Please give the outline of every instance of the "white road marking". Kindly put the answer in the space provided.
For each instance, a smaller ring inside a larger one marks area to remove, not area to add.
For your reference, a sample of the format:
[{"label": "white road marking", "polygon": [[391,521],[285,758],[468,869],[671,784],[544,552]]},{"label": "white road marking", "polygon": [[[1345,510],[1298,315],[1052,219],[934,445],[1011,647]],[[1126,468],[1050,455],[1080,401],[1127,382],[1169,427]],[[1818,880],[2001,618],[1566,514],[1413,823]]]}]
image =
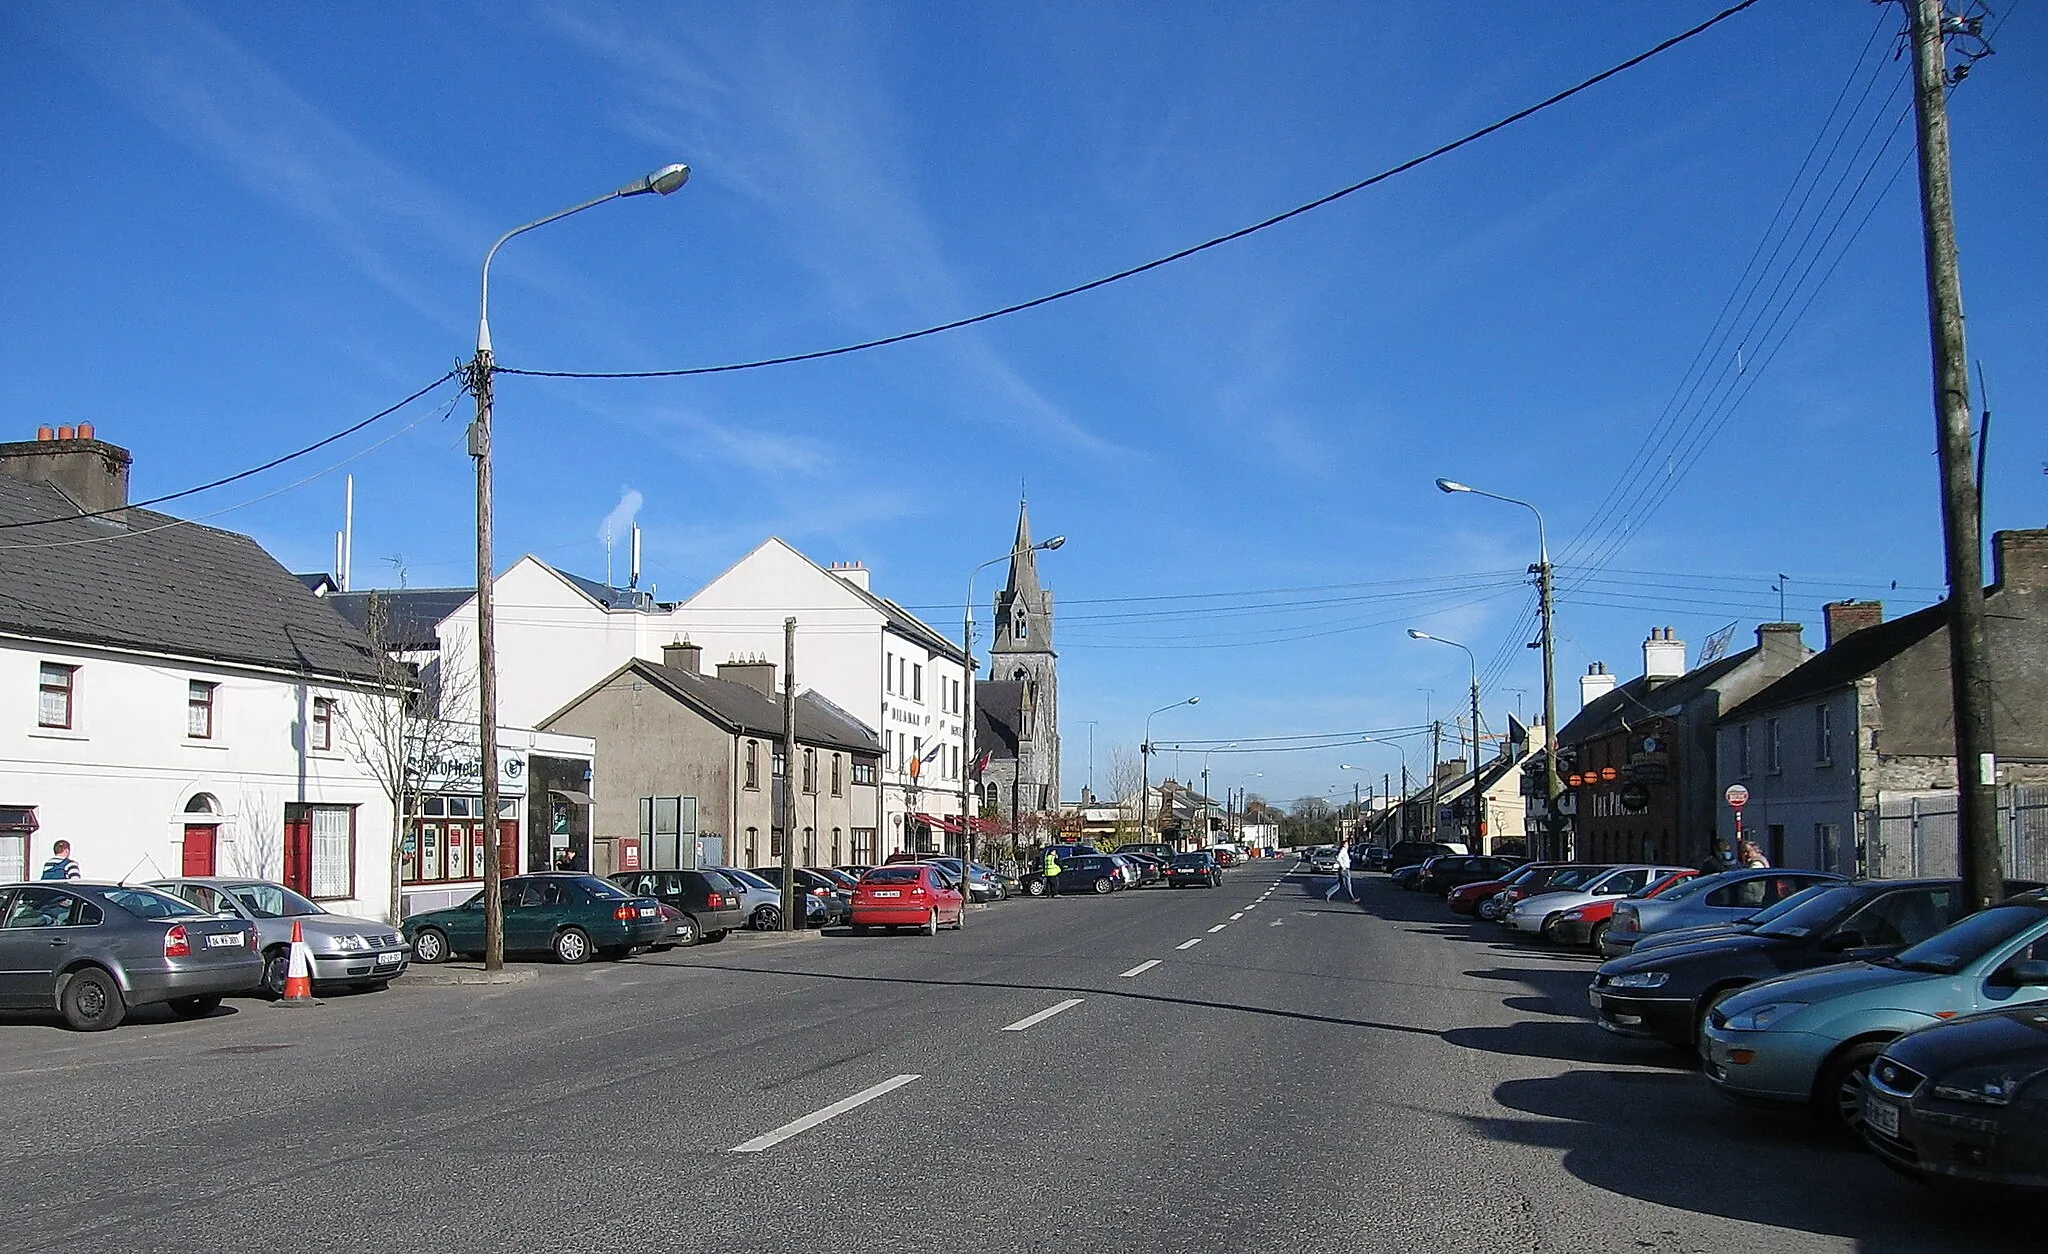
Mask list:
[{"label": "white road marking", "polygon": [[1186,950],[1191,948],[1200,943],[1202,938],[1197,937],[1184,942],[1176,947],[1177,950]]},{"label": "white road marking", "polygon": [[1001,1030],[1008,1032],[1021,1032],[1069,1009],[1082,1003],[1083,999],[1073,998],[1065,1000],[1016,1022],[1006,1026]]},{"label": "white road marking", "polygon": [[1283,926],[1285,921],[1281,919],[1275,919],[1268,925],[1274,927]]},{"label": "white road marking", "polygon": [[1159,960],[1148,960],[1120,974],[1120,978],[1130,978],[1141,974],[1148,970],[1161,964]]},{"label": "white road marking", "polygon": [[755,1153],[767,1150],[783,1141],[820,1125],[922,1077],[916,1074],[902,1074],[825,1107],[820,1110],[732,1148],[733,1153]]},{"label": "white road marking", "polygon": [[1247,911],[1256,907],[1258,901],[1253,903],[1249,903],[1243,908]]},{"label": "white road marking", "polygon": [[1217,933],[1227,927],[1227,923],[1225,924],[1219,924],[1211,927],[1207,930],[1211,934]]},{"label": "white road marking", "polygon": [[1240,920],[1243,916],[1243,912],[1241,911],[1232,914],[1230,917],[1231,921]]}]

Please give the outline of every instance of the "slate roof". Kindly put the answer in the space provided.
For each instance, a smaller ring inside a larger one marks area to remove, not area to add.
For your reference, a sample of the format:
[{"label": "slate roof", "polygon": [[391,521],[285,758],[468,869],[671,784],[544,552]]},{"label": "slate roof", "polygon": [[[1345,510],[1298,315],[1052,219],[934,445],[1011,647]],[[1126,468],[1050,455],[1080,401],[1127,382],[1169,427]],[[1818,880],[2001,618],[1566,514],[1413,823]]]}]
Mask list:
[{"label": "slate roof", "polygon": [[1886,622],[1850,634],[1821,651],[1723,716],[1730,718],[1801,702],[1853,683],[1915,645],[1939,632],[1947,623],[1948,605],[1943,601]]},{"label": "slate roof", "polygon": [[468,587],[419,589],[405,588],[330,593],[324,601],[360,630],[369,632],[370,600],[374,597],[383,607],[388,648],[410,651],[431,650],[439,648],[437,625],[473,598],[475,590]]},{"label": "slate roof", "polygon": [[1655,716],[1674,715],[1685,704],[1709,689],[1759,652],[1758,645],[1699,667],[1677,678],[1650,684],[1645,677],[1638,676],[1589,703],[1562,728],[1557,741],[1564,746],[1576,745],[1621,729],[1625,720],[1632,723]]},{"label": "slate roof", "polygon": [[638,610],[652,612],[659,608],[650,595],[643,589],[614,587],[600,581],[572,574],[534,558],[536,564],[543,566],[607,609],[620,610]]},{"label": "slate roof", "polygon": [[[591,695],[630,673],[734,733],[779,740],[784,728],[781,702],[748,685],[699,674],[643,659],[633,659],[541,723],[543,729]],[[844,750],[868,756],[880,756],[884,749],[876,733],[846,711],[813,691],[798,695],[796,712],[797,736],[800,743]]]},{"label": "slate roof", "polygon": [[109,517],[81,518],[77,506],[55,486],[0,474],[0,523],[60,518],[45,525],[0,531],[0,631],[45,640],[153,651],[190,658],[247,664],[326,677],[365,678],[375,674],[375,657],[367,639],[249,537],[135,507]]},{"label": "slate roof", "polygon": [[974,694],[976,713],[975,745],[978,751],[988,752],[993,760],[1013,760],[1017,758],[1022,724],[1023,682],[1011,680],[976,683]]}]

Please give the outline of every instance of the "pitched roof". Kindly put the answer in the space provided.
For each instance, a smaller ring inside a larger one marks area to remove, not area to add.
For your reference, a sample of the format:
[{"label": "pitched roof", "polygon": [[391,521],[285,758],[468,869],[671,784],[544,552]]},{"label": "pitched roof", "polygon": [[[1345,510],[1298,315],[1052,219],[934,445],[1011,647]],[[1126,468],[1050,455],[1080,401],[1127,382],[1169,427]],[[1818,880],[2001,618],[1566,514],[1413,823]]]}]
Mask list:
[{"label": "pitched roof", "polygon": [[[778,740],[784,728],[781,702],[751,686],[636,658],[625,664],[540,724],[544,728],[592,693],[608,686],[629,671],[665,694],[689,706],[735,733]],[[800,743],[848,750],[858,754],[879,756],[884,749],[876,733],[846,711],[814,692],[799,693],[796,705],[797,736]]]},{"label": "pitched roof", "polygon": [[528,554],[528,559],[548,570],[606,609],[651,612],[668,608],[657,604],[649,593],[640,588],[619,588],[600,581],[567,572]]},{"label": "pitched roof", "polygon": [[1708,690],[1761,651],[1758,645],[1698,667],[1677,678],[1651,684],[1641,675],[1596,698],[1563,726],[1558,737],[1560,745],[1571,746],[1621,729],[1625,722],[1674,714],[1696,696]]},{"label": "pitched roof", "polygon": [[387,647],[402,650],[431,650],[439,647],[438,625],[475,596],[474,589],[459,587],[422,589],[405,588],[330,593],[324,600],[342,616],[366,634],[370,629],[370,604],[373,597],[381,608],[385,619],[382,629]]},{"label": "pitched roof", "polygon": [[1946,600],[1883,623],[1854,632],[1819,652],[1723,716],[1732,717],[1796,703],[1847,685],[1870,673],[1914,645],[1941,631],[1948,621]]},{"label": "pitched roof", "polygon": [[0,547],[0,630],[36,638],[142,650],[332,677],[365,678],[375,674],[374,652],[364,636],[248,537],[135,507],[107,517],[83,518],[69,497],[53,486],[0,473],[0,522],[60,520],[9,532]]},{"label": "pitched roof", "polygon": [[975,745],[980,750],[988,752],[993,760],[1009,760],[1017,758],[1022,724],[1023,682],[1011,680],[982,682],[975,685],[976,724]]}]

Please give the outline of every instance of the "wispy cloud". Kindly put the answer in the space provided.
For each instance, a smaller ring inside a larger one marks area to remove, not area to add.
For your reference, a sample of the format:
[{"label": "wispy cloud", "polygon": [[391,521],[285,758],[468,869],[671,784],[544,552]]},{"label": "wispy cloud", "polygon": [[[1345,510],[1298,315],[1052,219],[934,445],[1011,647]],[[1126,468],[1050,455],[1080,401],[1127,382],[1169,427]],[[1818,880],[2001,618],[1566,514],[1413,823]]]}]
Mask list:
[{"label": "wispy cloud", "polygon": [[627,488],[623,491],[619,501],[600,523],[597,534],[600,541],[608,545],[632,526],[644,503],[644,495],[636,489]]}]

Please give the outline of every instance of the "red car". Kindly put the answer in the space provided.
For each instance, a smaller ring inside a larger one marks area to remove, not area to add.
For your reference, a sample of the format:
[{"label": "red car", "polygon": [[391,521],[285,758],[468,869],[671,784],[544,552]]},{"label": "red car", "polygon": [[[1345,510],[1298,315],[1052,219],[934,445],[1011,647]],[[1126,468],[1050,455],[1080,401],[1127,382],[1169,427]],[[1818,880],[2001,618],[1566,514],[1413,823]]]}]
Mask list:
[{"label": "red car", "polygon": [[855,932],[862,933],[872,927],[917,927],[927,935],[935,935],[942,924],[961,928],[965,914],[961,893],[947,886],[944,878],[934,866],[916,864],[897,864],[873,868],[862,875],[852,894],[850,922]]},{"label": "red car", "polygon": [[[1554,930],[1556,940],[1566,945],[1586,945],[1599,952],[1601,938],[1608,929],[1615,908],[1625,898],[1611,897],[1587,903],[1564,912]],[[1656,897],[1670,888],[1699,874],[1698,870],[1685,870],[1672,873],[1647,885],[1637,892],[1628,895],[1627,900],[1637,900]]]},{"label": "red car", "polygon": [[1470,916],[1478,916],[1482,905],[1489,899],[1506,889],[1511,888],[1555,864],[1529,863],[1517,868],[1508,875],[1500,879],[1473,883],[1454,888],[1445,898],[1453,913]]}]

